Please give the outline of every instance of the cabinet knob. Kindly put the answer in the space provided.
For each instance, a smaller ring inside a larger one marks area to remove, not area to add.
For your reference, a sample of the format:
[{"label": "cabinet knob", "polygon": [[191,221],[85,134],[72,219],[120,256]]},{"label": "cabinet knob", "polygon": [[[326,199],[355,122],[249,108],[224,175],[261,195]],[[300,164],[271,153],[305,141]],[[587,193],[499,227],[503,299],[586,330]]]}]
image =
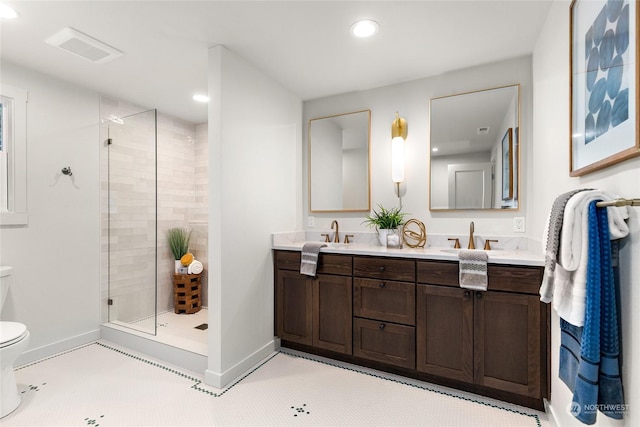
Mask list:
[{"label": "cabinet knob", "polygon": [[387,285],[383,282],[382,282],[378,284],[379,288],[383,288]]},{"label": "cabinet knob", "polygon": [[380,272],[384,272],[385,270],[385,266],[380,266],[379,269]]},{"label": "cabinet knob", "polygon": [[478,299],[482,299],[482,292],[476,292],[476,298]]},{"label": "cabinet knob", "polygon": [[467,298],[469,298],[471,294],[471,292],[469,291],[465,291],[464,293],[464,297]]},{"label": "cabinet knob", "polygon": [[382,322],[379,326],[379,328],[381,331],[384,330],[385,326],[384,322],[383,324]]}]

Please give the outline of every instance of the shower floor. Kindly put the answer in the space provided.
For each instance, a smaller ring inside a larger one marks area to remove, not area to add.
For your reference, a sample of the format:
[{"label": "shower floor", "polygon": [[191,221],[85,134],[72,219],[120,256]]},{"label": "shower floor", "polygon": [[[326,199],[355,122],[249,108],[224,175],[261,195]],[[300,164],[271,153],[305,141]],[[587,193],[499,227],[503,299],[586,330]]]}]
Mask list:
[{"label": "shower floor", "polygon": [[[208,309],[202,308],[199,312],[192,314],[176,314],[172,311],[168,311],[163,313],[159,313],[157,317],[157,331],[156,335],[140,332],[135,329],[138,323],[148,323],[148,320],[143,320],[129,324],[122,322],[111,322],[110,325],[115,326],[130,333],[144,337],[148,339],[202,355],[207,356],[208,350],[208,332],[206,328],[208,320]],[[146,329],[148,325],[144,325]]]}]

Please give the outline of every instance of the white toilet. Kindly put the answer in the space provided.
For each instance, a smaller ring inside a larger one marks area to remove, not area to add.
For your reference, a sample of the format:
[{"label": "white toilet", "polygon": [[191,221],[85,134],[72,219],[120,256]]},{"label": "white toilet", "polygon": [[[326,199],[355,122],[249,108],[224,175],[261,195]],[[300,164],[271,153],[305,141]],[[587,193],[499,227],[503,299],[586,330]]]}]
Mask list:
[{"label": "white toilet", "polygon": [[[19,406],[21,399],[17,391],[17,387],[13,369],[13,364],[17,358],[27,347],[29,340],[29,332],[24,324],[14,322],[0,321],[0,419],[13,411]],[[12,267],[6,266],[0,266],[0,312],[4,304],[11,280]]]}]

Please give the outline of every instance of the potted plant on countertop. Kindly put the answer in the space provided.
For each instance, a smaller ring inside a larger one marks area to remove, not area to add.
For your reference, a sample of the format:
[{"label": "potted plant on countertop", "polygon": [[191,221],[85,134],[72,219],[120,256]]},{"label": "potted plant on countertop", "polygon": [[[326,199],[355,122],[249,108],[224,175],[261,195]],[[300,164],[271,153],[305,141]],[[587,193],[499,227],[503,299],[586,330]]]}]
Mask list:
[{"label": "potted plant on countertop", "polygon": [[169,246],[171,250],[175,260],[174,267],[174,273],[178,273],[178,268],[182,267],[181,261],[180,261],[183,256],[188,253],[188,249],[191,235],[191,231],[183,228],[172,228],[167,231],[167,235]]},{"label": "potted plant on countertop", "polygon": [[367,216],[364,222],[369,226],[376,228],[381,245],[386,246],[387,240],[387,234],[392,233],[397,233],[397,228],[403,224],[406,213],[401,212],[402,208],[400,207],[387,209],[378,203],[379,211],[373,210],[371,215]]}]

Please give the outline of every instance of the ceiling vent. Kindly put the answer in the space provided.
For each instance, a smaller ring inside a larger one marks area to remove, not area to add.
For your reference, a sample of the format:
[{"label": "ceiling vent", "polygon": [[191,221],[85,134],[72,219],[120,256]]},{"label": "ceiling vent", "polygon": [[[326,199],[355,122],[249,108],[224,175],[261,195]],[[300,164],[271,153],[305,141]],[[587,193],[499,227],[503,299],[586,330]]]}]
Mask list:
[{"label": "ceiling vent", "polygon": [[477,130],[477,134],[480,135],[488,135],[489,133],[490,127],[486,126],[487,127],[479,127]]},{"label": "ceiling vent", "polygon": [[122,52],[98,40],[70,27],[66,27],[45,40],[49,44],[81,57],[94,63],[101,64],[112,60],[124,54]]}]

